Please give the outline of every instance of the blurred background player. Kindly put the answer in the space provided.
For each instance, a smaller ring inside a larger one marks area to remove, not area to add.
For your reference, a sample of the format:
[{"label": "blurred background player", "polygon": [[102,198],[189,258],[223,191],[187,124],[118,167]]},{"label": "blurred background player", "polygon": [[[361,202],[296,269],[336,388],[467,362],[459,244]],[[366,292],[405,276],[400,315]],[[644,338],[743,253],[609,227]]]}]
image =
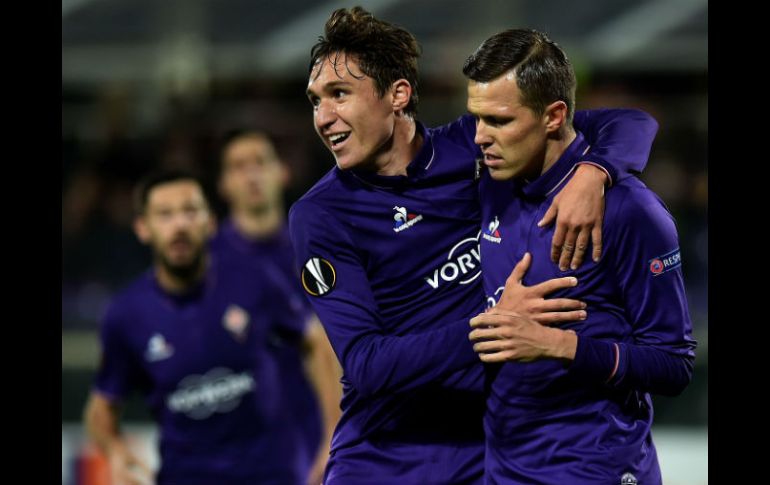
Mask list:
[{"label": "blurred background player", "polygon": [[90,437],[107,456],[115,483],[150,483],[151,471],[132,453],[120,430],[120,405],[133,390],[141,391],[159,427],[160,470],[157,475],[157,484],[305,484],[305,471],[297,468],[295,436],[287,432],[293,418],[286,412],[279,365],[269,346],[270,335],[276,332],[276,327],[288,327],[280,333],[303,333],[302,320],[287,298],[293,291],[278,270],[240,264],[212,253],[206,245],[217,227],[200,183],[192,175],[182,172],[164,172],[146,178],[137,191],[138,215],[134,224],[138,238],[153,249],[153,267],[115,297],[101,326],[102,359],[85,412],[85,424]]},{"label": "blurred background player", "polygon": [[[297,433],[298,466],[307,470],[312,482],[319,483],[328,456],[330,440],[340,413],[339,406],[341,395],[341,370],[322,327],[303,295],[293,264],[293,253],[287,227],[284,200],[284,191],[290,176],[288,167],[280,158],[271,139],[264,132],[250,129],[236,129],[223,136],[219,155],[219,193],[228,205],[229,213],[210,244],[214,253],[247,264],[274,266],[280,270],[283,276],[297,291],[289,298],[306,329],[303,335],[273,333],[270,340],[279,364],[279,371],[287,393],[286,402],[293,416],[292,431]],[[324,379],[326,384],[313,392],[305,372],[316,373],[316,381]],[[303,362],[310,364],[303,370]]]}]

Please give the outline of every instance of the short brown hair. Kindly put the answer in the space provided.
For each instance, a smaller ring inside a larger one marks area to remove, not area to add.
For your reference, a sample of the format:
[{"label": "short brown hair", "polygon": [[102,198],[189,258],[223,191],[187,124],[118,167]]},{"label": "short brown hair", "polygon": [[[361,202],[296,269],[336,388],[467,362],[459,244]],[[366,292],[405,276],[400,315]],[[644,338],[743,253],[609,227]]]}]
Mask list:
[{"label": "short brown hair", "polygon": [[418,99],[417,60],[420,55],[420,48],[414,35],[403,28],[376,18],[360,6],[349,9],[339,9],[334,11],[325,24],[325,33],[312,48],[309,69],[311,75],[315,65],[326,58],[336,70],[338,66],[338,56],[344,53],[355,58],[362,72],[373,79],[379,95],[383,96],[394,82],[400,79],[405,79],[411,84],[412,94],[409,102],[404,111],[409,114],[416,114]]}]

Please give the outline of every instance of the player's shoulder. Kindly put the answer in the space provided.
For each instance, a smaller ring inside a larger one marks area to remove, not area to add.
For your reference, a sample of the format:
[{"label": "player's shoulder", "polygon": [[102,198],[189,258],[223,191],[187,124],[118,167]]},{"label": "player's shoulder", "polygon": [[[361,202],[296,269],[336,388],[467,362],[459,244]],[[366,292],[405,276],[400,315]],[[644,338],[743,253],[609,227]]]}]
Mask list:
[{"label": "player's shoulder", "polygon": [[344,189],[343,174],[341,170],[335,166],[331,169],[322,177],[293,204],[292,209],[296,206],[311,206],[314,204],[323,204],[324,199],[335,198],[340,191]]},{"label": "player's shoulder", "polygon": [[476,131],[476,123],[474,117],[470,115],[463,115],[451,122],[437,127],[427,128],[426,130],[434,145],[439,147],[451,147],[452,152],[458,149],[474,153],[479,150],[474,140]]},{"label": "player's shoulder", "polygon": [[622,180],[606,192],[607,202],[607,220],[612,225],[618,225],[622,227],[649,228],[661,227],[674,228],[673,218],[669,210],[661,198],[638,178],[632,176]]},{"label": "player's shoulder", "polygon": [[103,318],[103,322],[114,325],[118,322],[124,321],[131,318],[138,308],[144,308],[149,304],[154,283],[154,276],[151,268],[135,278],[119,289],[113,296],[106,307]]}]

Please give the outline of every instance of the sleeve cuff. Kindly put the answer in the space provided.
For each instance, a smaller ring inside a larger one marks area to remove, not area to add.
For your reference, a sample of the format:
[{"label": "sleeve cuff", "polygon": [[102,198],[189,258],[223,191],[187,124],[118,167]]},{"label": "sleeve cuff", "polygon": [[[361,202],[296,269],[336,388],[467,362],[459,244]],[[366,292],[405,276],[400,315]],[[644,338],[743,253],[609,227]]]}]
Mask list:
[{"label": "sleeve cuff", "polygon": [[598,158],[592,158],[589,153],[580,158],[582,159],[576,165],[588,164],[593,166],[603,171],[607,175],[608,179],[607,183],[607,187],[611,187],[617,178],[617,172],[611,165],[607,163],[603,160]]},{"label": "sleeve cuff", "polygon": [[571,372],[587,382],[607,384],[614,380],[618,374],[620,367],[620,351],[619,347],[616,343],[599,340],[578,335],[578,340],[575,357],[571,367]]}]

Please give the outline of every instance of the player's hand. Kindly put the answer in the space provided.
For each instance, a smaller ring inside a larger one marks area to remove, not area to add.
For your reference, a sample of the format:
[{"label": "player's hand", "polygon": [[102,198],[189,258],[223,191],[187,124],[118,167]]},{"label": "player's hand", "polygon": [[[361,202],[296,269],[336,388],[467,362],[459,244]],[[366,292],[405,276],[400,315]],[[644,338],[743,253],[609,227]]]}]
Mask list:
[{"label": "player's hand", "polygon": [[149,466],[140,459],[124,444],[113,446],[108,455],[113,485],[151,485],[154,483],[153,478],[153,474]]},{"label": "player's hand", "polygon": [[531,319],[539,324],[553,324],[562,322],[582,320],[586,318],[585,303],[573,299],[563,298],[545,299],[546,295],[564,288],[574,287],[577,283],[577,279],[573,277],[567,277],[551,279],[530,287],[523,285],[522,280],[530,266],[532,257],[530,253],[526,253],[523,258],[519,261],[507,279],[503,292],[496,306],[491,309],[488,313],[514,313]]},{"label": "player's hand", "polygon": [[513,313],[483,313],[470,320],[470,324],[473,329],[469,335],[469,339],[474,343],[473,348],[483,362],[490,363],[511,361],[528,362],[544,358],[556,358],[573,359],[577,343],[577,338],[575,332],[571,330],[562,330],[541,325],[529,318]]},{"label": "player's hand", "polygon": [[596,263],[600,260],[602,249],[602,224],[604,213],[604,186],[608,176],[601,170],[588,164],[582,164],[577,167],[575,174],[563,189],[555,196],[551,205],[544,216],[538,224],[539,227],[544,227],[556,220],[556,226],[552,241],[551,256],[552,262],[558,262],[560,270],[576,269],[582,264],[590,239],[593,247],[592,258]]}]

